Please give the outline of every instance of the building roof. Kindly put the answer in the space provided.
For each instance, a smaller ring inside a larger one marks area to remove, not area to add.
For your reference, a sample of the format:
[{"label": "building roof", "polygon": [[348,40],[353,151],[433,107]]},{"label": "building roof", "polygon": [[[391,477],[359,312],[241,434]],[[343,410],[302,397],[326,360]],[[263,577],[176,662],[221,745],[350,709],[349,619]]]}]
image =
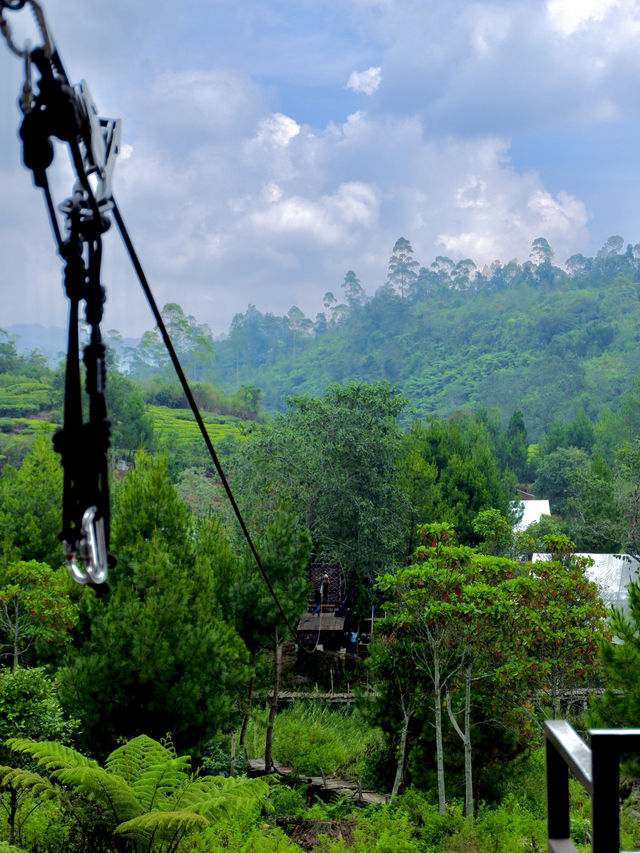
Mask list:
[{"label": "building roof", "polygon": [[339,617],[331,613],[324,612],[320,614],[310,613],[305,613],[299,621],[297,628],[298,631],[344,631],[345,617]]},{"label": "building roof", "polygon": [[551,515],[550,505],[549,500],[525,500],[517,503],[518,506],[523,508],[523,514],[521,520],[514,527],[514,532],[522,532],[531,524],[539,522],[543,515]]}]

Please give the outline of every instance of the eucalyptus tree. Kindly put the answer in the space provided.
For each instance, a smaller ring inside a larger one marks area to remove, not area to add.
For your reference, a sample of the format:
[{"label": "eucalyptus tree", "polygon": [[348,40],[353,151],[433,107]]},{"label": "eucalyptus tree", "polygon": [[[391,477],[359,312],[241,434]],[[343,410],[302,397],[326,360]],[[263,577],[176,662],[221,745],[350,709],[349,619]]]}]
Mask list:
[{"label": "eucalyptus tree", "polygon": [[412,290],[418,276],[419,263],[413,257],[413,249],[409,240],[401,236],[395,243],[389,260],[387,281],[394,289],[399,291],[401,298],[405,298]]}]

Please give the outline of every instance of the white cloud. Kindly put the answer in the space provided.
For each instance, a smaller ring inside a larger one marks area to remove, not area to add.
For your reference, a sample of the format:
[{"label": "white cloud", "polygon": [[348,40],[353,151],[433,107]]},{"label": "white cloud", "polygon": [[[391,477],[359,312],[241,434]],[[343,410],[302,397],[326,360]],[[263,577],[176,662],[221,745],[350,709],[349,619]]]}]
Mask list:
[{"label": "white cloud", "polygon": [[[624,233],[617,198],[632,195],[630,222],[637,223],[637,190],[617,152],[633,144],[640,105],[635,95],[640,69],[639,3],[629,0],[533,3],[529,0],[460,0],[453,16],[450,5],[428,0],[354,0],[346,4],[222,0],[176,5],[158,0],[151,18],[144,0],[114,0],[77,15],[76,0],[51,0],[50,18],[68,70],[87,79],[101,114],[123,117],[123,147],[114,175],[115,191],[160,303],[174,301],[219,332],[226,331],[233,314],[253,302],[261,309],[285,313],[294,302],[313,317],[326,290],[338,287],[347,269],[354,269],[370,293],[384,281],[389,254],[398,235],[411,239],[417,259],[426,266],[440,253],[473,258],[478,263],[528,257],[532,238],[546,236],[560,260],[577,251],[590,252],[586,191],[600,175],[601,184],[589,197],[606,212],[603,186],[611,199],[609,233]],[[20,299],[28,316],[51,302],[66,310],[59,286],[60,273],[41,200],[18,165],[16,100],[23,68],[5,50],[0,57],[0,179],[4,216],[1,211],[3,322],[13,322]],[[134,300],[132,278],[113,231],[105,236],[105,281],[109,294],[109,325],[127,333],[149,327],[147,316]],[[603,140],[610,131],[617,148],[610,158],[608,143],[589,149],[595,124]],[[71,192],[67,179],[55,184],[56,202]],[[365,111],[353,112],[361,94],[373,95]],[[566,178],[562,163],[572,166],[573,182]]]},{"label": "white cloud", "polygon": [[261,210],[250,213],[250,221],[260,231],[282,235],[304,235],[324,246],[329,246],[344,241],[353,245],[357,239],[354,230],[375,225],[379,209],[378,193],[374,187],[358,182],[349,182],[339,186],[334,194],[322,196],[316,200],[294,197],[283,199]]},{"label": "white cloud", "polygon": [[589,22],[602,22],[610,11],[620,4],[619,0],[548,0],[547,10],[552,26],[565,35],[570,35]]},{"label": "white cloud", "polygon": [[370,96],[378,89],[382,81],[382,71],[381,67],[371,67],[362,72],[354,71],[350,74],[346,87],[358,93],[366,94]]},{"label": "white cloud", "polygon": [[[282,114],[263,116],[242,143],[228,147],[221,142],[193,149],[180,159],[158,148],[141,150],[119,165],[121,209],[133,205],[134,219],[130,227],[146,256],[159,303],[179,300],[187,312],[211,324],[217,333],[226,330],[233,314],[251,302],[261,310],[284,313],[295,303],[312,317],[321,307],[322,294],[338,285],[347,269],[354,268],[370,293],[384,281],[389,253],[399,234],[411,239],[417,260],[426,266],[443,251],[457,259],[470,256],[480,266],[497,258],[528,257],[531,241],[541,235],[548,238],[558,258],[568,257],[585,243],[587,214],[583,204],[568,193],[550,193],[535,173],[520,174],[509,161],[509,144],[501,138],[430,140],[416,117],[393,119],[360,113],[320,131],[300,126]],[[109,324],[125,330],[124,323],[113,319]]]},{"label": "white cloud", "polygon": [[257,142],[278,147],[285,147],[299,134],[301,129],[299,124],[293,119],[280,113],[275,113],[260,121],[256,138]]}]

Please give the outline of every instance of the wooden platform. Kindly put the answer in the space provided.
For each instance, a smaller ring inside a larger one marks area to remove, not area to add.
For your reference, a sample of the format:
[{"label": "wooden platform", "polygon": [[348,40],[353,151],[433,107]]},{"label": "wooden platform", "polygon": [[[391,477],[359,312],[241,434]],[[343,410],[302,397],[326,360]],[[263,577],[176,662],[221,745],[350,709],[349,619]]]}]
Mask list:
[{"label": "wooden platform", "polygon": [[[350,794],[355,803],[363,805],[376,804],[386,804],[389,798],[385,795],[375,791],[365,790],[358,783],[347,780],[338,779],[332,776],[311,776],[303,774],[295,775],[292,769],[274,762],[275,773],[285,778],[289,777],[299,784],[306,784],[315,791],[316,795],[335,793],[343,793]],[[264,759],[252,759],[248,761],[250,775],[265,775],[264,766]]]},{"label": "wooden platform", "polygon": [[345,617],[338,617],[332,612],[324,612],[320,614],[310,613],[308,612],[303,615],[298,624],[297,630],[304,632],[331,631],[336,631],[340,632],[344,631]]}]

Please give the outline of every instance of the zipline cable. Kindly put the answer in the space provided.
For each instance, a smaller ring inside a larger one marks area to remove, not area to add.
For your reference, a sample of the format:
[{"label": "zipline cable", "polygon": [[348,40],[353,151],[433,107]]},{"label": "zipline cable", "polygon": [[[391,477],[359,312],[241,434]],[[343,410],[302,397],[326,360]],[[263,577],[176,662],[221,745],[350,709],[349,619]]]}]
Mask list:
[{"label": "zipline cable", "polygon": [[199,428],[206,446],[252,554],[273,599],[293,638],[297,640],[297,634],[285,612],[271,583],[243,516],[237,503],[211,440],[172,342],[163,319],[151,290],[147,279],[124,222],[115,198],[114,197],[112,212],[132,264],[156,322],[178,378]]},{"label": "zipline cable", "polygon": [[[56,434],[56,449],[62,454],[65,471],[63,535],[70,573],[78,583],[92,583],[97,591],[106,589],[107,564],[116,562],[108,553],[109,511],[106,453],[109,443],[109,427],[103,395],[106,381],[105,350],[99,327],[106,292],[100,284],[101,234],[110,227],[105,213],[112,211],[133,266],[146,297],[179,380],[216,469],[251,552],[279,612],[295,640],[298,636],[278,599],[223,470],[111,190],[111,174],[119,143],[120,121],[100,118],[84,81],[72,88],[47,26],[43,10],[37,0],[0,0],[0,31],[12,52],[25,60],[25,82],[19,102],[24,118],[20,133],[24,146],[23,161],[33,171],[34,183],[43,190],[58,252],[65,261],[65,285],[70,301],[69,345],[65,402],[65,427]],[[60,207],[67,217],[68,239],[62,237],[46,173],[54,157],[52,135],[67,143],[78,181],[73,197]],[[28,41],[22,49],[14,43],[4,10],[18,11],[29,3],[44,43],[33,51]],[[86,300],[86,317],[91,327],[91,341],[84,351],[90,407],[89,422],[83,425],[78,366],[78,302]],[[39,94],[35,97],[31,83],[32,62],[40,73]],[[81,436],[83,453],[92,459],[74,458],[73,443]],[[76,564],[75,550],[79,548],[84,569]],[[87,494],[92,497],[80,523],[80,512],[87,504]],[[95,192],[89,180],[90,173],[98,181]],[[93,479],[88,483],[86,468]],[[86,247],[87,259],[82,258]]]}]

